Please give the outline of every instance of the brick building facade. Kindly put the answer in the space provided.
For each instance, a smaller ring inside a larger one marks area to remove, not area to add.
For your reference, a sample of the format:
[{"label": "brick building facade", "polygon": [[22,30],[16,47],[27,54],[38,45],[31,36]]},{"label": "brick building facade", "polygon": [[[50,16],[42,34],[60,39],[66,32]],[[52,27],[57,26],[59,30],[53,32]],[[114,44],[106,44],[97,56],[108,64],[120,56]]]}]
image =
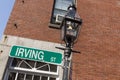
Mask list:
[{"label": "brick building facade", "polygon": [[[120,1],[118,0],[77,0],[76,2],[77,10],[79,14],[83,20],[83,23],[77,42],[74,46],[74,50],[78,50],[82,53],[80,54],[73,54],[72,63],[72,79],[75,80],[120,80],[120,62],[119,64],[120,56],[120,17],[119,19],[120,13]],[[53,8],[54,2],[54,0],[16,0],[11,14],[9,19],[2,39],[0,45],[1,43],[1,52],[2,60],[5,56],[7,62],[9,52],[11,45],[20,45],[39,48],[39,46],[33,45],[32,40],[49,42],[48,43],[45,43],[44,47],[52,43],[54,44],[53,49],[56,45],[60,46],[61,42],[60,35],[60,29],[54,29],[49,27],[49,25]],[[5,67],[7,63],[4,63],[5,66],[2,67],[3,71],[6,69]],[[29,43],[25,42],[23,38],[27,38],[28,42]],[[5,74],[5,72],[3,73],[2,71],[1,75]],[[42,48],[45,49],[51,48],[49,47],[47,48]],[[57,51],[58,50],[54,49],[53,50]],[[61,80],[60,78],[56,80]],[[5,50],[8,48],[8,51]],[[12,39],[14,40],[16,41],[12,41]],[[41,45],[43,45],[42,42]],[[53,80],[55,79],[50,79]]]}]

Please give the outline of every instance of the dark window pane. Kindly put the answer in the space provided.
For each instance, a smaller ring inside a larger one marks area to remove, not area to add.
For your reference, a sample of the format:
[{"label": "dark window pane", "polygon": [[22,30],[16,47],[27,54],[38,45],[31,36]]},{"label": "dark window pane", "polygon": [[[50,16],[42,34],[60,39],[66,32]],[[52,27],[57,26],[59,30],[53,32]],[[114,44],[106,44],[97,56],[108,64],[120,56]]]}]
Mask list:
[{"label": "dark window pane", "polygon": [[24,62],[23,62],[20,67],[23,68],[31,69],[29,65],[28,65]]},{"label": "dark window pane", "polygon": [[52,17],[56,17],[57,14],[62,15],[64,15],[68,12],[64,10],[55,9],[54,12],[54,16]]},{"label": "dark window pane", "polygon": [[16,73],[12,72],[9,74],[8,80],[15,80]]},{"label": "dark window pane", "polygon": [[34,79],[32,80],[40,80],[40,76],[34,76]]},{"label": "dark window pane", "polygon": [[48,64],[40,62],[37,62],[37,67],[36,65],[37,70],[49,71],[49,69]]},{"label": "dark window pane", "polygon": [[50,80],[56,80],[56,78],[51,78],[50,76]]},{"label": "dark window pane", "polygon": [[17,80],[24,80],[24,74],[20,73],[19,72]]},{"label": "dark window pane", "polygon": [[20,66],[22,68],[32,69],[34,65],[34,62],[32,61],[27,60],[23,60]]},{"label": "dark window pane", "polygon": [[35,61],[28,60],[24,60],[16,58],[14,58],[12,62],[12,67],[20,67],[25,68],[29,68],[31,67],[29,66],[34,67]]},{"label": "dark window pane", "polygon": [[24,80],[32,80],[32,75],[26,75],[26,79]]},{"label": "dark window pane", "polygon": [[27,60],[25,61],[32,67],[34,67],[35,61]]},{"label": "dark window pane", "polygon": [[14,58],[12,64],[13,67],[18,67],[19,63],[20,63],[21,59]]},{"label": "dark window pane", "polygon": [[63,10],[67,10],[68,6],[72,4],[73,2],[73,0],[56,0],[55,7],[56,8]]},{"label": "dark window pane", "polygon": [[39,67],[45,65],[46,63],[41,62],[37,62],[37,66],[35,67]]},{"label": "dark window pane", "polygon": [[50,71],[53,72],[57,72],[57,66],[55,65],[50,65]]},{"label": "dark window pane", "polygon": [[48,80],[48,77],[42,76],[41,80]]},{"label": "dark window pane", "polygon": [[58,15],[61,16],[65,16],[67,12],[68,7],[73,4],[75,4],[76,1],[74,0],[54,0],[55,2],[53,6],[52,16],[51,17],[51,21],[49,21],[53,24],[60,25],[60,24],[62,21],[63,20],[59,20],[55,17]]}]

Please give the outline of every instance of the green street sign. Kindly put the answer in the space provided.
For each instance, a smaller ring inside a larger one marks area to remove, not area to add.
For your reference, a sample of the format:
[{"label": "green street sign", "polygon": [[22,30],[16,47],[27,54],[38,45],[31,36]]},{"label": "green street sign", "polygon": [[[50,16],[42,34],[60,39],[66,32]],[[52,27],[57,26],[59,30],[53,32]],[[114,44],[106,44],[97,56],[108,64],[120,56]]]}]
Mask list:
[{"label": "green street sign", "polygon": [[53,52],[44,50],[41,50],[32,48],[17,46],[12,46],[10,53],[10,57],[18,58],[31,60],[43,62],[54,64],[60,65],[62,62],[62,54],[57,52]]}]

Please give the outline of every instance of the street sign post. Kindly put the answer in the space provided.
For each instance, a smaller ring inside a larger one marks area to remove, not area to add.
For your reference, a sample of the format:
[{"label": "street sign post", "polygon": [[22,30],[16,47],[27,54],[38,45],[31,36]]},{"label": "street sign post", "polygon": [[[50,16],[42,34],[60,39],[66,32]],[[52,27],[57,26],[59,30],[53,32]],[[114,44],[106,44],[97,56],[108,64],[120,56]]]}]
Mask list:
[{"label": "street sign post", "polygon": [[12,46],[10,53],[10,57],[18,58],[31,60],[43,62],[54,64],[60,65],[62,62],[62,54],[57,52],[53,52],[44,50],[42,50],[31,48],[19,46]]}]

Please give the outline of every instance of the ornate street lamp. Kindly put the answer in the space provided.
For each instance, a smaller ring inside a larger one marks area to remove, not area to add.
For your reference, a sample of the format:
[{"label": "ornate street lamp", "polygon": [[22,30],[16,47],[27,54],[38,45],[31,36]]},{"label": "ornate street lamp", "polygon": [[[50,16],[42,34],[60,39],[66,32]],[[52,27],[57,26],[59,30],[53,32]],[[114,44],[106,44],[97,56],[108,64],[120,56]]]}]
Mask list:
[{"label": "ornate street lamp", "polygon": [[82,20],[76,16],[76,7],[73,5],[68,7],[68,12],[65,16],[61,24],[61,32],[62,40],[66,43],[71,45],[72,46],[71,44],[73,44],[77,38],[79,31],[81,23],[82,25]]},{"label": "ornate street lamp", "polygon": [[63,19],[62,23],[61,24],[61,32],[62,40],[65,42],[66,46],[65,48],[61,48],[57,47],[58,48],[64,50],[64,65],[63,70],[64,68],[63,73],[63,80],[69,80],[68,75],[69,77],[69,69],[71,60],[69,59],[71,55],[72,52],[77,52],[78,51],[73,51],[72,48],[72,47],[78,36],[79,31],[80,27],[81,23],[82,25],[82,20],[76,16],[76,7],[73,5],[72,5],[68,7],[68,12]]}]

